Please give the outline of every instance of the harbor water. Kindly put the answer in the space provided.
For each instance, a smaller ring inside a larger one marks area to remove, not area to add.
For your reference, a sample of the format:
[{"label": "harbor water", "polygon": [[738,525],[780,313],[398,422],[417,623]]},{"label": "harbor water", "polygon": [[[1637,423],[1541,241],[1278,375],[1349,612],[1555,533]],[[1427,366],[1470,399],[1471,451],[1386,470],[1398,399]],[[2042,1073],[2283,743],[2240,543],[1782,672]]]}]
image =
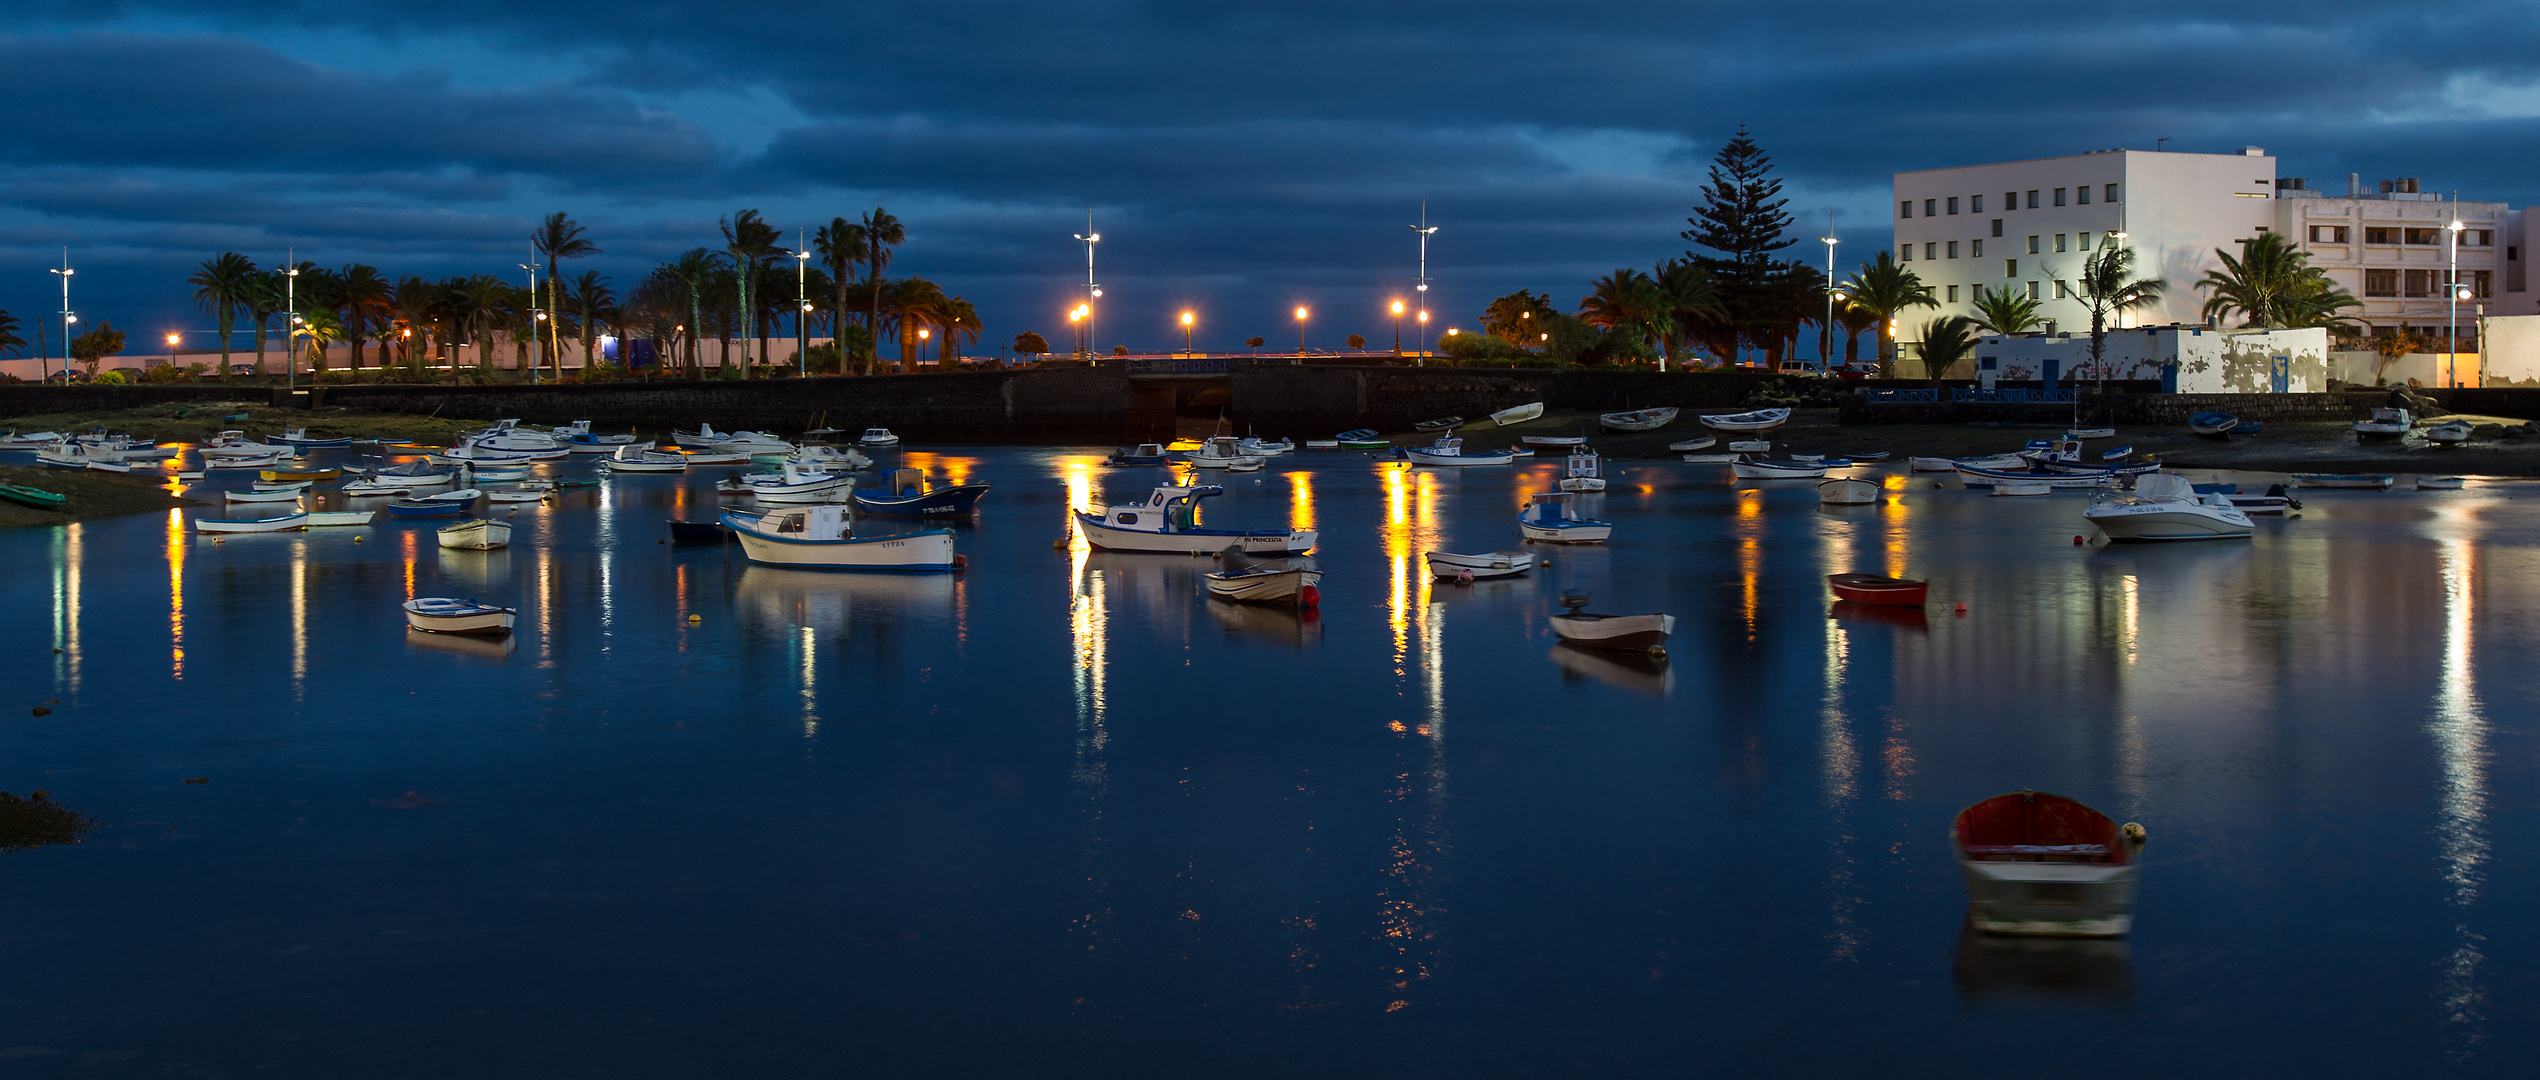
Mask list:
[{"label": "harbor water", "polygon": [[[38,790],[98,821],[84,843],[0,853],[0,1076],[1751,1076],[2522,1075],[2535,1048],[2535,754],[2540,485],[2317,493],[2245,542],[2077,546],[2087,492],[1998,500],[1883,465],[1877,505],[1821,508],[1812,481],[1732,482],[1724,465],[1608,462],[1612,488],[1577,507],[1617,526],[1610,546],[1550,548],[1531,577],[1460,585],[1427,574],[1422,552],[1516,549],[1516,510],[1557,478],[1557,456],[1476,470],[1387,468],[1359,453],[1309,450],[1230,476],[1202,513],[1210,527],[1319,529],[1322,607],[1309,613],[1208,601],[1205,558],[1092,552],[1071,536],[1069,509],[1141,501],[1167,470],[1101,467],[1101,450],[906,448],[876,462],[995,487],[957,537],[961,574],[850,575],[751,567],[734,544],[669,544],[665,519],[711,520],[723,471],[603,477],[584,459],[540,472],[602,481],[511,512],[507,549],[439,550],[428,519],[214,540],[189,525],[222,506],[0,533],[0,790]],[[2062,793],[2150,830],[2135,932],[2116,941],[1973,935],[1946,830],[1959,807],[2022,787]],[[1677,617],[1664,663],[1561,647],[1547,626],[1565,590],[1591,593],[1593,610]],[[518,608],[519,632],[504,642],[410,634],[398,605],[412,596],[468,597]],[[1824,577],[1851,570],[1931,579],[1923,611],[1832,604]],[[197,499],[253,477],[215,472]]]}]

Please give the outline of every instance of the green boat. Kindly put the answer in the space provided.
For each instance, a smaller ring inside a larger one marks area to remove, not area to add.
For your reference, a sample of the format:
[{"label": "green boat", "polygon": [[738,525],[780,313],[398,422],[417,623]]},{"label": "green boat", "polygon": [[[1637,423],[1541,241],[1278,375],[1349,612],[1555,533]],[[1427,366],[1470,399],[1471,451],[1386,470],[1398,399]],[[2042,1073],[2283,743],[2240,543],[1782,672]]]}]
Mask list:
[{"label": "green boat", "polygon": [[66,501],[66,496],[32,487],[10,484],[0,484],[0,499],[5,499],[33,507],[49,509],[58,507]]}]

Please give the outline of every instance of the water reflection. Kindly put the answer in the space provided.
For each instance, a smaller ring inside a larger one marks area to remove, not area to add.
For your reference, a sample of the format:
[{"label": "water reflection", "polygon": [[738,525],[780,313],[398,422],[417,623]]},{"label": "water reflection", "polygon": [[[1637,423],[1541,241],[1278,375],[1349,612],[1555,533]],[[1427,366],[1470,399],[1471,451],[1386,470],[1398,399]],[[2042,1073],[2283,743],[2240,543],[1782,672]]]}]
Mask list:
[{"label": "water reflection", "polygon": [[440,634],[409,631],[404,638],[411,649],[427,652],[436,652],[473,658],[500,661],[512,655],[518,649],[519,635],[513,634],[495,638],[467,635]]},{"label": "water reflection", "polygon": [[1218,625],[1232,635],[1248,641],[1257,641],[1293,646],[1320,644],[1322,637],[1321,615],[1314,609],[1296,609],[1210,600],[1204,605]]},{"label": "water reflection", "polygon": [[2081,939],[1992,935],[1976,930],[1971,920],[1963,922],[1954,955],[1953,980],[1961,999],[1971,1003],[2036,1002],[2124,1011],[2132,1005],[2134,987],[2128,943],[2121,939]]},{"label": "water reflection", "polygon": [[2436,829],[2439,854],[2456,917],[2454,950],[2439,962],[2442,1035],[2447,1059],[2467,1060],[2486,1040],[2483,936],[2471,930],[2468,919],[2486,880],[2489,855],[2487,821],[2488,721],[2476,688],[2473,664],[2478,549],[2464,533],[2473,523],[2457,520],[2441,539],[2438,553],[2443,593],[2443,647],[2440,676],[2431,728],[2443,774]]},{"label": "water reflection", "polygon": [[80,638],[82,587],[82,570],[85,560],[83,523],[74,522],[65,525],[55,534],[52,555],[52,636],[55,681],[67,692],[75,694],[80,690],[82,657]]},{"label": "water reflection", "polygon": [[1665,657],[1621,652],[1587,650],[1559,643],[1548,654],[1568,679],[1593,681],[1636,693],[1663,698],[1672,691],[1674,680],[1673,668]]},{"label": "water reflection", "polygon": [[189,545],[187,525],[181,508],[170,508],[166,521],[164,549],[169,568],[169,621],[171,678],[175,681],[183,681],[185,662],[184,565]]}]

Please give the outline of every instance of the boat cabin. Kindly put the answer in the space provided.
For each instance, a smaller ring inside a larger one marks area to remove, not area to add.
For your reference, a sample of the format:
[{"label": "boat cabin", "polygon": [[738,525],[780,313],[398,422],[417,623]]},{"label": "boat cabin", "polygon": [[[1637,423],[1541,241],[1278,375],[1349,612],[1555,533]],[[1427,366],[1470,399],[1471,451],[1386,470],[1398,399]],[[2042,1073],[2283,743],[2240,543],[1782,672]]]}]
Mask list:
[{"label": "boat cabin", "polygon": [[1529,503],[1521,513],[1521,520],[1528,523],[1543,525],[1565,522],[1584,521],[1573,512],[1574,494],[1569,492],[1539,492],[1532,495]]},{"label": "boat cabin", "polygon": [[1223,494],[1223,488],[1215,486],[1155,488],[1146,502],[1110,507],[1102,523],[1113,528],[1130,531],[1162,533],[1195,528],[1198,522],[1198,500]]},{"label": "boat cabin", "polygon": [[812,541],[837,541],[851,538],[852,532],[848,506],[829,504],[773,511],[760,518],[760,531],[786,539]]},{"label": "boat cabin", "polygon": [[1565,468],[1565,477],[1578,478],[1600,478],[1600,456],[1592,449],[1582,446],[1573,450],[1567,457]]},{"label": "boat cabin", "polygon": [[927,481],[922,469],[901,468],[893,471],[889,484],[889,490],[902,497],[913,497],[925,494],[927,489]]},{"label": "boat cabin", "polygon": [[872,427],[865,430],[862,437],[865,440],[890,440],[896,438],[887,427]]}]

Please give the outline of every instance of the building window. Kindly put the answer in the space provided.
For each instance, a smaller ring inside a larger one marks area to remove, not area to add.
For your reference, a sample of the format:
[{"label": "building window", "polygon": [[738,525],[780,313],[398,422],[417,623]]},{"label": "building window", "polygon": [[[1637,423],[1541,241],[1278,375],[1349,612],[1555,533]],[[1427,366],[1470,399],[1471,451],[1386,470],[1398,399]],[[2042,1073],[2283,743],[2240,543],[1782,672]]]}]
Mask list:
[{"label": "building window", "polygon": [[2055,282],[2056,299],[2068,299],[2072,296],[2068,281],[2059,279]]},{"label": "building window", "polygon": [[1937,200],[1926,198],[1923,203],[1923,214],[1925,217],[1936,216],[1936,206]]},{"label": "building window", "polygon": [[2367,297],[2397,297],[2399,290],[2398,271],[2394,269],[2367,269],[2364,273],[2364,292]]},{"label": "building window", "polygon": [[1983,196],[1979,194],[1970,196],[1970,213],[1975,214],[1979,214],[1984,213]]},{"label": "building window", "polygon": [[1925,242],[1923,256],[1925,260],[1932,260],[1937,258],[1937,242]]},{"label": "building window", "polygon": [[2103,202],[2114,204],[2119,201],[2119,185],[2115,183],[2109,183],[2105,185]]},{"label": "building window", "polygon": [[1991,235],[1994,237],[2000,237],[2004,236],[2004,223],[2002,219],[1991,219]]},{"label": "building window", "polygon": [[2053,190],[2053,205],[2057,207],[2062,207],[2067,205],[2067,188],[2057,188]]},{"label": "building window", "polygon": [[2015,259],[2005,259],[2005,278],[2015,278],[2018,273],[2018,261]]},{"label": "building window", "polygon": [[1948,197],[1946,200],[1946,212],[1950,215],[1955,215],[1959,213],[1959,197]]},{"label": "building window", "polygon": [[2398,230],[2390,227],[2376,227],[2366,226],[2365,231],[2365,243],[2369,245],[2392,245],[2398,243]]},{"label": "building window", "polygon": [[2493,230],[2464,230],[2463,235],[2462,245],[2472,247],[2493,247]]},{"label": "building window", "polygon": [[1959,286],[1954,284],[1946,286],[1946,301],[1950,303],[1954,303],[1958,302]]},{"label": "building window", "polygon": [[2026,192],[2026,207],[2032,209],[2039,208],[2039,191],[2035,189],[2031,189]]},{"label": "building window", "polygon": [[2430,270],[2406,270],[2404,274],[2405,296],[2411,298],[2424,298],[2433,296],[2435,287],[2435,272]]},{"label": "building window", "polygon": [[2059,253],[2068,252],[2068,234],[2055,234],[2054,243],[2054,250]]},{"label": "building window", "polygon": [[2091,234],[2087,232],[2078,233],[2077,249],[2083,251],[2088,251],[2092,249]]},{"label": "building window", "polygon": [[1900,218],[1909,219],[1913,217],[1913,209],[1911,200],[1904,200],[1900,202]]},{"label": "building window", "polygon": [[2007,211],[2016,211],[2019,207],[2019,203],[2016,192],[2006,192],[2003,203]]},{"label": "building window", "polygon": [[2076,188],[2078,205],[2089,205],[2091,201],[2091,189],[2087,184]]},{"label": "building window", "polygon": [[2479,270],[2471,272],[2471,285],[2474,299],[2489,299],[2492,295],[2492,271]]},{"label": "building window", "polygon": [[2041,252],[2040,241],[2040,237],[2035,235],[2027,236],[2026,254],[2038,254]]},{"label": "building window", "polygon": [[1983,257],[1983,239],[1979,238],[1971,241],[1971,257],[1975,258],[1979,258]]},{"label": "building window", "polygon": [[2349,228],[2344,226],[2315,226],[2310,227],[2310,240],[2315,243],[2327,243],[2344,244],[2349,242]]},{"label": "building window", "polygon": [[2431,246],[2441,244],[2440,236],[2443,230],[2434,228],[2403,228],[2403,243],[2409,245]]},{"label": "building window", "polygon": [[2041,298],[2040,293],[2040,282],[2034,280],[2026,282],[2026,294],[2028,299],[2033,300],[2037,300]]},{"label": "building window", "polygon": [[1909,262],[1914,260],[1914,246],[1909,243],[1900,246],[1900,261],[1904,261]]},{"label": "building window", "polygon": [[1946,243],[1946,249],[1947,257],[1953,259],[1958,258],[1959,254],[1959,242],[1954,240]]}]

